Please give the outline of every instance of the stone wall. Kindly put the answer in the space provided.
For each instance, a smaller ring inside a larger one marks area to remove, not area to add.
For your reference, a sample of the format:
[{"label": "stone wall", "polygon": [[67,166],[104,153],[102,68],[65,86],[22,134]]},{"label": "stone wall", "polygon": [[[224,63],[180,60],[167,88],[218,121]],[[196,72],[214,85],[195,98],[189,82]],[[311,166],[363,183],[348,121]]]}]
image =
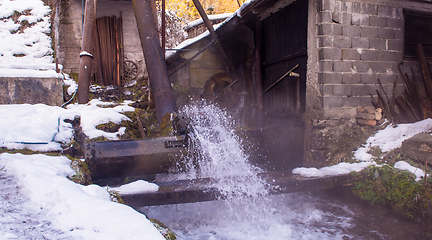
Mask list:
[{"label": "stone wall", "polygon": [[46,78],[24,77],[0,77],[0,104],[34,104],[41,103],[53,106],[61,106],[63,103],[63,80],[59,78]]}]

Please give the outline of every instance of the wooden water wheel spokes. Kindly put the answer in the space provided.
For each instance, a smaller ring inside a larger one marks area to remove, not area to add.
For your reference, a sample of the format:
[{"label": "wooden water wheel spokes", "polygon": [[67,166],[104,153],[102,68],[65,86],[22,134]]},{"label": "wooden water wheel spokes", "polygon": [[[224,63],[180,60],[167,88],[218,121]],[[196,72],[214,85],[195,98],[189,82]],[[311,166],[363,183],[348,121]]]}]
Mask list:
[{"label": "wooden water wheel spokes", "polygon": [[204,92],[203,97],[212,102],[217,102],[221,107],[231,109],[238,105],[240,99],[239,92],[241,92],[240,85],[235,83],[237,82],[236,78],[230,74],[226,73],[221,73],[214,75],[206,81],[204,88]]},{"label": "wooden water wheel spokes", "polygon": [[130,60],[126,60],[124,63],[124,78],[126,82],[127,82],[136,78],[138,74],[138,67],[136,63]]}]

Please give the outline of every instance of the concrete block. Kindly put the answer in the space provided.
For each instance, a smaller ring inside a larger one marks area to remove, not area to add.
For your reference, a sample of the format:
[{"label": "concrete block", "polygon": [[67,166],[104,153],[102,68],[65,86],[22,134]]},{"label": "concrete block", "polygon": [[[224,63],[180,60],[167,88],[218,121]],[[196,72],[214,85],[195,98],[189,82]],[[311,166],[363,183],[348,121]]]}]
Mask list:
[{"label": "concrete block", "polygon": [[332,24],[333,30],[333,35],[336,36],[342,35],[342,25],[340,24]]},{"label": "concrete block", "polygon": [[401,19],[403,18],[403,9],[402,7],[399,7],[395,8],[393,13],[393,17]]},{"label": "concrete block", "polygon": [[371,49],[384,50],[386,50],[386,40],[384,39],[370,39],[369,44]]},{"label": "concrete block", "polygon": [[343,106],[348,107],[355,107],[360,106],[360,98],[358,97],[351,96],[349,97],[343,97]]},{"label": "concrete block", "polygon": [[363,51],[362,49],[361,56],[361,60],[366,61],[377,61],[378,59],[378,55],[379,51],[377,50],[372,50],[364,49]]},{"label": "concrete block", "polygon": [[371,68],[374,73],[386,73],[387,71],[387,63],[385,62],[372,62],[370,65]]},{"label": "concrete block", "polygon": [[395,31],[393,29],[387,28],[379,28],[378,31],[378,36],[379,38],[388,39],[394,39],[395,37]]},{"label": "concrete block", "polygon": [[333,88],[333,92],[334,96],[352,96],[352,86],[350,85],[345,84],[341,84],[339,85],[334,85]]},{"label": "concrete block", "polygon": [[346,36],[335,36],[333,42],[333,46],[337,48],[350,48],[351,46],[351,38]]},{"label": "concrete block", "polygon": [[323,96],[329,96],[333,95],[333,85],[326,84],[322,86],[322,92]]},{"label": "concrete block", "polygon": [[318,23],[332,23],[332,12],[328,11],[322,11],[318,13]]},{"label": "concrete block", "polygon": [[387,25],[387,18],[385,17],[374,16],[370,16],[369,19],[369,25],[375,27],[386,27]]},{"label": "concrete block", "polygon": [[355,96],[368,96],[370,93],[370,86],[366,84],[354,84],[356,85],[352,85],[352,95]]},{"label": "concrete block", "polygon": [[351,61],[334,61],[333,64],[333,70],[336,72],[351,72],[352,65]]},{"label": "concrete block", "polygon": [[360,60],[360,54],[356,49],[348,48],[344,48],[346,49],[342,49],[342,59],[345,60]]},{"label": "concrete block", "polygon": [[338,48],[323,48],[319,49],[319,59],[322,60],[340,60],[342,57],[342,50]]},{"label": "concrete block", "polygon": [[404,36],[404,34],[403,30],[399,29],[395,29],[395,39],[397,39],[402,40]]},{"label": "concrete block", "polygon": [[333,47],[333,37],[331,36],[319,36],[318,39],[318,47]]},{"label": "concrete block", "polygon": [[370,62],[356,61],[353,62],[353,67],[356,71],[360,73],[364,73],[368,71],[369,71],[370,67]]},{"label": "concrete block", "polygon": [[319,3],[318,7],[319,11],[330,10],[332,10],[332,8],[334,5],[331,0],[322,0],[317,2]]},{"label": "concrete block", "polygon": [[[324,83],[324,73],[318,73],[318,82],[321,87]],[[322,89],[320,89],[321,91],[322,93]]]},{"label": "concrete block", "polygon": [[[380,73],[380,75],[379,73],[377,77],[381,82],[383,84],[393,84],[395,82],[396,78],[396,74],[390,74],[384,73]],[[404,79],[398,78],[399,83],[401,83],[403,80]]]},{"label": "concrete block", "polygon": [[324,96],[323,99],[323,107],[326,108],[331,108],[335,107],[339,108],[343,106],[342,96]]},{"label": "concrete block", "polygon": [[401,51],[403,51],[403,41],[398,39],[391,39],[389,40],[388,41],[388,50]]},{"label": "concrete block", "polygon": [[372,101],[370,96],[363,96],[365,97],[360,97],[360,105],[363,106],[367,107],[368,106],[372,106]]},{"label": "concrete block", "polygon": [[360,74],[356,73],[343,73],[342,79],[342,83],[347,84],[356,84],[360,83]]},{"label": "concrete block", "polygon": [[333,32],[333,24],[331,23],[323,23],[318,25],[318,31],[319,35],[334,35]]},{"label": "concrete block", "polygon": [[378,13],[378,9],[377,5],[373,4],[367,4],[363,3],[362,5],[361,3],[361,13],[366,14],[377,15]]},{"label": "concrete block", "polygon": [[352,44],[351,47],[356,49],[357,48],[365,49],[369,48],[369,39],[367,38],[352,38],[351,41]]},{"label": "concrete block", "polygon": [[378,8],[378,15],[382,17],[393,17],[393,7],[385,5],[379,5]]},{"label": "concrete block", "polygon": [[53,106],[61,106],[63,103],[63,80],[59,78],[45,78],[23,77],[0,77],[0,104],[24,104],[22,103],[34,104],[41,103]]},{"label": "concrete block", "polygon": [[373,27],[360,27],[360,36],[366,38],[377,38],[378,36],[378,29]]},{"label": "concrete block", "polygon": [[396,18],[388,18],[387,21],[387,27],[395,29],[402,29],[404,24],[402,19]]},{"label": "concrete block", "polygon": [[332,72],[333,70],[333,61],[319,61],[319,68],[320,72]]},{"label": "concrete block", "polygon": [[369,15],[363,14],[352,14],[351,19],[351,23],[352,25],[361,26],[369,26]]},{"label": "concrete block", "polygon": [[386,62],[387,69],[387,73],[391,73],[395,74],[399,73],[398,67],[398,63],[396,62]]},{"label": "concrete block", "polygon": [[360,82],[364,84],[376,84],[377,82],[377,78],[378,80],[377,74],[363,73],[361,74],[360,75]]},{"label": "concrete block", "polygon": [[341,2],[341,10],[342,12],[351,13],[352,9],[352,3],[350,2]]},{"label": "concrete block", "polygon": [[343,24],[350,24],[351,22],[351,14],[346,13],[342,12],[333,12],[332,17],[332,21],[336,23]]},{"label": "concrete block", "polygon": [[360,37],[360,28],[359,26],[349,25],[343,25],[342,28],[342,34],[343,36],[354,37]]},{"label": "concrete block", "polygon": [[322,77],[322,84],[341,84],[342,82],[342,74],[340,73],[331,72],[329,73],[320,73],[320,74]]},{"label": "concrete block", "polygon": [[394,61],[395,59],[395,52],[382,50],[380,51],[378,51],[378,60],[381,61]]},{"label": "concrete block", "polygon": [[354,13],[360,13],[361,11],[361,4],[358,2],[352,2],[351,8],[351,12]]}]

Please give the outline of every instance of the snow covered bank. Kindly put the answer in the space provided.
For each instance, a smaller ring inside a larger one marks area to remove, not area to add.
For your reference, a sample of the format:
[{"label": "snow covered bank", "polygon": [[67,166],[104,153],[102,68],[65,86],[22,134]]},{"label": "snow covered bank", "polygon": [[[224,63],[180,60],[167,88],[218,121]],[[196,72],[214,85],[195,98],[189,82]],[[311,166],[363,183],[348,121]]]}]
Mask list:
[{"label": "snow covered bank", "polygon": [[112,108],[102,107],[113,103],[103,102],[99,100],[93,100],[86,104],[78,104],[68,105],[66,109],[54,106],[49,106],[42,104],[37,104],[33,105],[27,104],[22,104],[0,105],[0,143],[0,147],[5,147],[11,149],[21,149],[26,148],[36,151],[52,151],[61,150],[61,143],[69,143],[73,135],[72,124],[62,121],[66,119],[73,120],[75,116],[81,116],[81,126],[84,133],[90,138],[95,138],[101,136],[114,140],[119,138],[116,136],[124,133],[125,128],[120,128],[118,132],[110,133],[96,129],[97,125],[110,122],[118,124],[125,120],[130,120],[121,112],[134,111],[134,108],[126,105],[131,102],[126,102]]},{"label": "snow covered bank", "polygon": [[146,239],[155,240],[164,238],[148,219],[128,206],[119,203],[111,202],[109,194],[105,188],[95,185],[83,186],[70,181],[66,177],[75,174],[69,165],[71,161],[65,157],[55,157],[43,155],[28,155],[4,153],[0,155],[0,168],[3,168],[18,179],[18,184],[24,194],[28,196],[34,207],[46,210],[46,216],[40,216],[51,221],[53,227],[62,231],[75,239]]},{"label": "snow covered bank", "polygon": [[[388,125],[385,129],[378,131],[375,135],[368,138],[365,145],[354,152],[354,157],[361,162],[355,163],[340,163],[334,166],[324,167],[319,169],[315,168],[307,168],[301,167],[293,169],[293,173],[308,177],[317,177],[337,175],[346,174],[352,171],[358,172],[367,167],[376,164],[373,160],[373,156],[368,152],[372,147],[376,147],[380,148],[382,152],[388,152],[394,149],[402,146],[402,142],[421,132],[429,132],[432,128],[432,119],[427,119],[411,124],[400,124],[396,126]],[[417,181],[424,176],[424,172],[420,169],[413,167],[408,162],[401,161],[396,163],[394,167],[404,170],[407,170],[413,173],[417,176]]]},{"label": "snow covered bank", "polygon": [[49,18],[50,8],[44,5],[44,2],[39,0],[2,0],[0,3],[0,34],[0,57],[0,77],[19,77],[58,78],[63,77],[56,72],[53,56],[53,51],[51,48],[51,39],[47,34],[51,32]]}]

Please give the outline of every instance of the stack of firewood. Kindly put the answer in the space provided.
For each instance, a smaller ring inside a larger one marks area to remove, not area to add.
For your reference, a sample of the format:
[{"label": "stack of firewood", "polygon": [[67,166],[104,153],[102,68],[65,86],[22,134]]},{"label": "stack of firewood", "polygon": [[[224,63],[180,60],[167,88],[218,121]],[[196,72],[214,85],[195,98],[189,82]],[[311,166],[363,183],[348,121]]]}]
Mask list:
[{"label": "stack of firewood", "polygon": [[411,123],[432,117],[432,79],[428,64],[421,44],[418,44],[417,47],[419,62],[423,78],[419,79],[415,78],[414,72],[411,68],[412,74],[410,78],[408,74],[402,72],[400,66],[401,63],[398,64],[399,71],[405,84],[405,89],[401,95],[396,96],[395,90],[396,92],[397,77],[395,80],[393,88],[393,94],[388,94],[384,91],[384,87],[378,79],[381,92],[377,90],[377,96],[376,98],[371,95],[373,107],[374,106],[382,109],[385,116],[389,121],[397,124],[400,123]]},{"label": "stack of firewood", "polygon": [[384,120],[381,108],[369,107],[363,107],[359,106],[357,109],[356,120],[359,125],[363,125],[374,126],[382,124]]}]

